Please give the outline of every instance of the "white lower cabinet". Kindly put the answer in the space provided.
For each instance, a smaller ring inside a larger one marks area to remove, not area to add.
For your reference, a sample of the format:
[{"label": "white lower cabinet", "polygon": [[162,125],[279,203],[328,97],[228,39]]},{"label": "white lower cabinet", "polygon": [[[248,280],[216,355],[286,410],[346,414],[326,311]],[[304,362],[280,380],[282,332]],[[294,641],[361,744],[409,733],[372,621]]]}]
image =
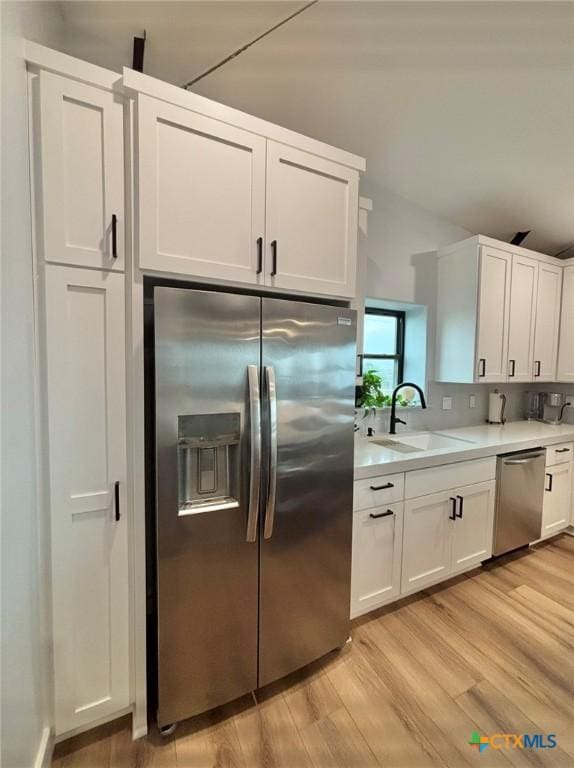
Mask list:
[{"label": "white lower cabinet", "polygon": [[450,489],[435,494],[407,500],[404,506],[404,522],[401,594],[408,594],[440,581],[453,574],[478,565],[491,555],[495,493],[495,480]]},{"label": "white lower cabinet", "polygon": [[404,533],[401,589],[402,593],[417,590],[446,576],[450,569],[452,545],[453,505],[449,491],[405,501],[404,518]]},{"label": "white lower cabinet", "polygon": [[554,535],[568,526],[570,519],[570,510],[572,498],[572,463],[568,462],[546,467],[546,483],[544,496],[541,538],[545,538]]},{"label": "white lower cabinet", "polygon": [[492,555],[492,546],[495,502],[495,481],[490,481],[464,487],[457,491],[458,502],[457,517],[452,529],[453,533],[452,556],[451,563],[453,571],[464,570],[478,565]]},{"label": "white lower cabinet", "polygon": [[353,545],[351,597],[351,619],[408,594],[413,593],[477,566],[491,556],[494,522],[496,457],[489,457],[356,481],[354,487]]},{"label": "white lower cabinet", "polygon": [[355,512],[353,520],[353,548],[351,604],[351,619],[385,604],[400,595],[401,558],[403,525],[403,503],[399,502],[388,506],[370,508]]},{"label": "white lower cabinet", "polygon": [[125,324],[124,274],[63,266],[46,265],[46,313],[47,405],[48,419],[53,631],[56,736],[86,726],[120,712],[129,705],[129,619],[126,469]]}]

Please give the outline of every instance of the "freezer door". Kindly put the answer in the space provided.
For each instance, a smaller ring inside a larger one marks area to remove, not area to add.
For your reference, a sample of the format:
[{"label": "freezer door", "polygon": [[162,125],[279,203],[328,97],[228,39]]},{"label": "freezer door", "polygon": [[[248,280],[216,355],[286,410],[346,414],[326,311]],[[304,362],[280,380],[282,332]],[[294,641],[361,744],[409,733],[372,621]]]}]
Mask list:
[{"label": "freezer door", "polygon": [[156,486],[158,629],[158,723],[164,726],[221,704],[256,688],[257,676],[258,544],[256,531],[260,474],[255,466],[250,476],[251,464],[257,465],[258,376],[260,364],[260,298],[173,288],[155,287]]},{"label": "freezer door", "polygon": [[356,313],[352,310],[266,298],[262,300],[263,464],[265,473],[260,554],[259,687],[281,677],[344,644],[349,634],[350,579],[352,524],[355,353]]}]

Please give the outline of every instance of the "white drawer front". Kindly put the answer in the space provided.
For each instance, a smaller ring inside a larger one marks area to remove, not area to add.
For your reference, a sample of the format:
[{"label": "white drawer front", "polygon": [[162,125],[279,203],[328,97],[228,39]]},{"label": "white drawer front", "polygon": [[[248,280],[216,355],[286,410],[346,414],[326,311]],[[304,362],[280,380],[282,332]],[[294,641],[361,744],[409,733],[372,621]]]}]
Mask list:
[{"label": "white drawer front", "polygon": [[559,445],[548,446],[546,450],[546,466],[552,466],[565,463],[570,462],[574,459],[574,443],[564,443]]},{"label": "white drawer front", "polygon": [[487,481],[495,478],[496,472],[496,456],[475,460],[442,465],[425,469],[407,472],[405,479],[405,498],[409,499],[436,493],[458,487]]},{"label": "white drawer front", "polygon": [[404,489],[404,474],[387,475],[371,478],[354,482],[354,502],[353,506],[354,510],[359,510],[366,509],[391,503],[397,501],[402,501]]}]

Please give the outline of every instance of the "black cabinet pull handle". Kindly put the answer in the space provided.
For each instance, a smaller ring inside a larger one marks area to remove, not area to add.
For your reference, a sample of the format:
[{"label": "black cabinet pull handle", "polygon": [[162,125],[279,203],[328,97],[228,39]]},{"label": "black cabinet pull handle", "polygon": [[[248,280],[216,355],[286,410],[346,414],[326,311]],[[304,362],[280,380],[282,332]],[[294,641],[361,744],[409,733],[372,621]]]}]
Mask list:
[{"label": "black cabinet pull handle", "polygon": [[374,514],[375,513],[370,513],[370,517],[374,519],[376,519],[394,515],[394,514],[393,510],[389,509],[387,509],[387,511],[382,513]]},{"label": "black cabinet pull handle", "polygon": [[121,516],[120,513],[120,482],[116,481],[114,485],[114,496],[115,518],[115,522],[119,521]]},{"label": "black cabinet pull handle", "polygon": [[510,360],[509,362],[511,366],[511,371],[509,374],[510,377],[514,377],[515,375],[516,361],[514,360]]},{"label": "black cabinet pull handle", "polygon": [[112,224],[111,228],[112,244],[112,257],[116,259],[118,255],[117,250],[117,215],[112,213]]},{"label": "black cabinet pull handle", "polygon": [[454,497],[450,497],[450,501],[452,502],[452,508],[450,516],[449,514],[449,519],[451,520],[455,520],[457,515],[456,511],[457,507],[457,499]]},{"label": "black cabinet pull handle", "polygon": [[548,485],[545,489],[546,491],[551,492],[552,492],[553,488],[553,475],[550,473],[546,473],[546,475],[549,479],[549,481]]},{"label": "black cabinet pull handle", "polygon": [[570,448],[563,448],[561,449],[556,449],[555,452],[557,453],[561,453],[570,452]]},{"label": "black cabinet pull handle", "polygon": [[456,517],[461,518],[463,517],[463,509],[464,499],[462,496],[458,495],[456,496],[460,503],[459,506],[459,511],[455,513]]},{"label": "black cabinet pull handle", "polygon": [[486,359],[482,358],[480,359],[479,360],[479,377],[484,377],[486,372]]},{"label": "black cabinet pull handle", "polygon": [[538,361],[535,361],[536,370],[535,371],[535,377],[540,377],[541,373],[541,361],[537,360]]},{"label": "black cabinet pull handle", "polygon": [[393,483],[389,482],[385,484],[380,486],[370,486],[371,491],[377,491],[391,488],[395,487]]},{"label": "black cabinet pull handle", "polygon": [[263,267],[263,237],[258,237],[257,240],[257,274],[261,274]]},{"label": "black cabinet pull handle", "polygon": [[275,276],[277,273],[277,240],[271,241],[272,259],[272,265],[271,276]]}]

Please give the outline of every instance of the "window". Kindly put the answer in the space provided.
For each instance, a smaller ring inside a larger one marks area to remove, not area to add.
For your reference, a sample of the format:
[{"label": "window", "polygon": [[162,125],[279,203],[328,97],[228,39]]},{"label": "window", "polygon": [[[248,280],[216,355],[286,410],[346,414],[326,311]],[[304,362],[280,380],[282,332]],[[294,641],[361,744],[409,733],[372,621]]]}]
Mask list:
[{"label": "window", "polygon": [[362,371],[373,370],[382,378],[382,387],[385,394],[391,393],[394,388],[403,381],[404,363],[405,313],[401,311],[373,308],[365,308]]}]

